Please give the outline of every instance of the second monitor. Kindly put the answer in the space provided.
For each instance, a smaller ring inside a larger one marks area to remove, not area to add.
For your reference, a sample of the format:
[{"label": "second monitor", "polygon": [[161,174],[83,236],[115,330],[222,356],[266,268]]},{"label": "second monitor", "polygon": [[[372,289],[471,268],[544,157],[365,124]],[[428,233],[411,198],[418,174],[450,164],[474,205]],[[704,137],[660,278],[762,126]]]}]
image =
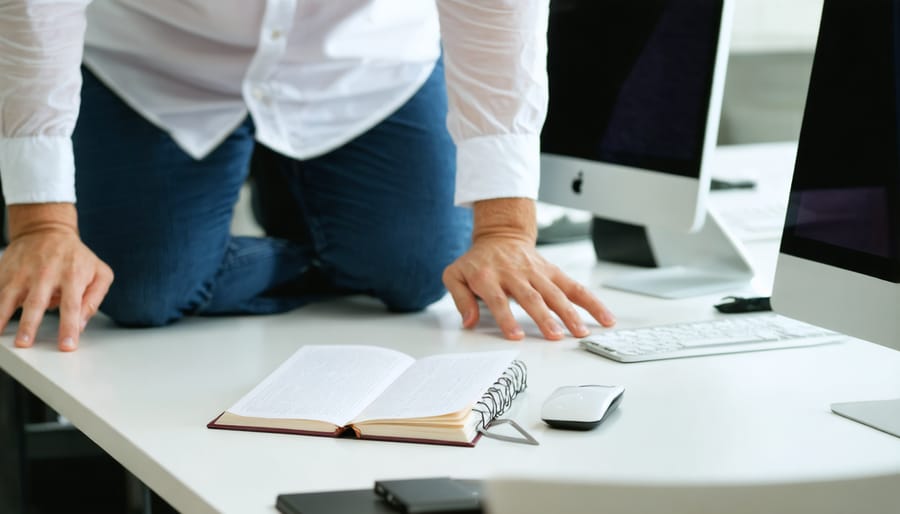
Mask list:
[{"label": "second monitor", "polygon": [[[739,246],[707,212],[706,203],[710,183],[709,156],[716,144],[733,8],[731,0],[553,0],[548,35],[549,110],[541,137],[541,201],[589,211],[602,218],[645,227],[654,262],[661,268],[644,273],[615,277],[604,285],[658,296],[674,298],[715,292],[742,286],[754,275]],[[609,241],[608,245],[622,245],[620,241]]]}]

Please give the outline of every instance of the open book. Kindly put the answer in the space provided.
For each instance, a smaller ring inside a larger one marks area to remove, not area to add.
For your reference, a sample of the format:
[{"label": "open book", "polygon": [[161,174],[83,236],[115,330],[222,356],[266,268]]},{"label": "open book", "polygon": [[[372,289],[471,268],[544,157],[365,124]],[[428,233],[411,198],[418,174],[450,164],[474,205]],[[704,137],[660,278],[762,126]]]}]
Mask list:
[{"label": "open book", "polygon": [[418,360],[406,354],[382,347],[357,345],[323,346],[312,345],[301,348],[245,396],[206,426],[211,428],[337,436],[351,428],[359,438],[474,446],[482,429],[504,410],[515,395],[525,388],[525,365],[515,359],[517,351],[497,351],[432,355]]}]

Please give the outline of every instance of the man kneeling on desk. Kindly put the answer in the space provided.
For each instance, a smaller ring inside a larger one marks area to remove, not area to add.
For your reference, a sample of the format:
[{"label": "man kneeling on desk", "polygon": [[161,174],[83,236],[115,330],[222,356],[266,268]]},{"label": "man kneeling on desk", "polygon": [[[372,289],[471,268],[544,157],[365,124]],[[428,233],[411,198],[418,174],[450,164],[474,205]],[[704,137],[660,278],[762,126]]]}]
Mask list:
[{"label": "man kneeling on desk", "polygon": [[[615,320],[596,297],[535,252],[535,205],[539,168],[539,134],[546,110],[546,0],[479,0],[319,2],[253,1],[136,2],[121,0],[16,1],[0,3],[0,170],[9,213],[10,244],[0,259],[0,323],[5,326],[19,307],[22,311],[14,344],[29,347],[47,309],[60,308],[59,349],[76,350],[80,333],[98,309],[124,326],[160,326],[188,315],[261,314],[282,312],[334,294],[365,293],[380,299],[390,311],[419,311],[449,291],[468,329],[479,323],[478,297],[485,302],[508,340],[525,337],[507,303],[514,298],[535,321],[547,340],[589,333],[573,304],[581,306],[605,327]],[[257,141],[255,178],[260,196],[260,221],[270,238],[238,237],[229,234],[233,209]]]}]

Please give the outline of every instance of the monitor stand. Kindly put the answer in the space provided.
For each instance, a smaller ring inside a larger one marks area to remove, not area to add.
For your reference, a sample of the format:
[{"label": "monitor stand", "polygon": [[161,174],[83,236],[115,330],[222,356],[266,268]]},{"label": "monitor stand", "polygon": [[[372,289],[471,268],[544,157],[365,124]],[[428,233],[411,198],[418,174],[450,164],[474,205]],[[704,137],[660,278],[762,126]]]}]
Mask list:
[{"label": "monitor stand", "polygon": [[[653,269],[625,273],[608,279],[603,285],[611,288],[669,299],[685,298],[741,289],[753,278],[754,272],[741,244],[725,230],[713,211],[708,210],[703,227],[695,232],[687,233],[656,227],[641,227],[596,219],[592,235],[598,259],[637,265],[657,266]],[[612,235],[615,225],[621,225],[629,234],[622,237]],[[623,248],[625,253],[632,252],[629,256],[623,255]]]},{"label": "monitor stand", "polygon": [[834,413],[897,437],[900,437],[900,399],[887,400],[835,403],[831,405],[831,409]]}]

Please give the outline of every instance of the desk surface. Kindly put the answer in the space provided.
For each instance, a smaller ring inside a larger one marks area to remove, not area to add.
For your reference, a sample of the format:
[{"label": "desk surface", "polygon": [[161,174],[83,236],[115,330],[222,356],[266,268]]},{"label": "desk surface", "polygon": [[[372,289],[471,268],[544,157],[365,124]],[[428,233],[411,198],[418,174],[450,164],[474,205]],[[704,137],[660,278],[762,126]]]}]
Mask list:
[{"label": "desk surface", "polygon": [[[553,343],[542,340],[535,325],[522,321],[528,337],[521,343],[505,342],[491,323],[464,332],[449,297],[419,314],[391,315],[371,301],[355,298],[310,306],[285,315],[188,320],[163,329],[120,330],[101,318],[91,323],[77,352],[68,355],[55,350],[53,327],[45,327],[38,343],[30,350],[13,349],[10,334],[0,338],[0,366],[67,418],[181,512],[273,513],[277,493],[370,487],[375,479],[443,475],[478,478],[501,475],[593,478],[618,482],[766,482],[851,477],[900,471],[900,440],[830,413],[830,402],[900,397],[900,353],[857,340],[821,347],[621,365],[578,349],[575,339]],[[529,386],[508,415],[529,430],[541,443],[537,448],[483,438],[474,449],[300,436],[208,430],[204,425],[255,385],[301,345],[314,343],[385,345],[419,356],[435,353],[518,347],[529,367]],[[673,302],[599,288],[600,279],[624,268],[596,264],[588,241],[544,249],[550,259],[599,292],[618,317],[620,328],[715,317],[712,305],[722,294]],[[600,428],[587,433],[550,430],[538,419],[541,402],[560,384],[615,383],[627,388],[623,404]],[[769,288],[778,243],[769,241],[749,248],[760,269],[753,287],[759,292]]]}]

